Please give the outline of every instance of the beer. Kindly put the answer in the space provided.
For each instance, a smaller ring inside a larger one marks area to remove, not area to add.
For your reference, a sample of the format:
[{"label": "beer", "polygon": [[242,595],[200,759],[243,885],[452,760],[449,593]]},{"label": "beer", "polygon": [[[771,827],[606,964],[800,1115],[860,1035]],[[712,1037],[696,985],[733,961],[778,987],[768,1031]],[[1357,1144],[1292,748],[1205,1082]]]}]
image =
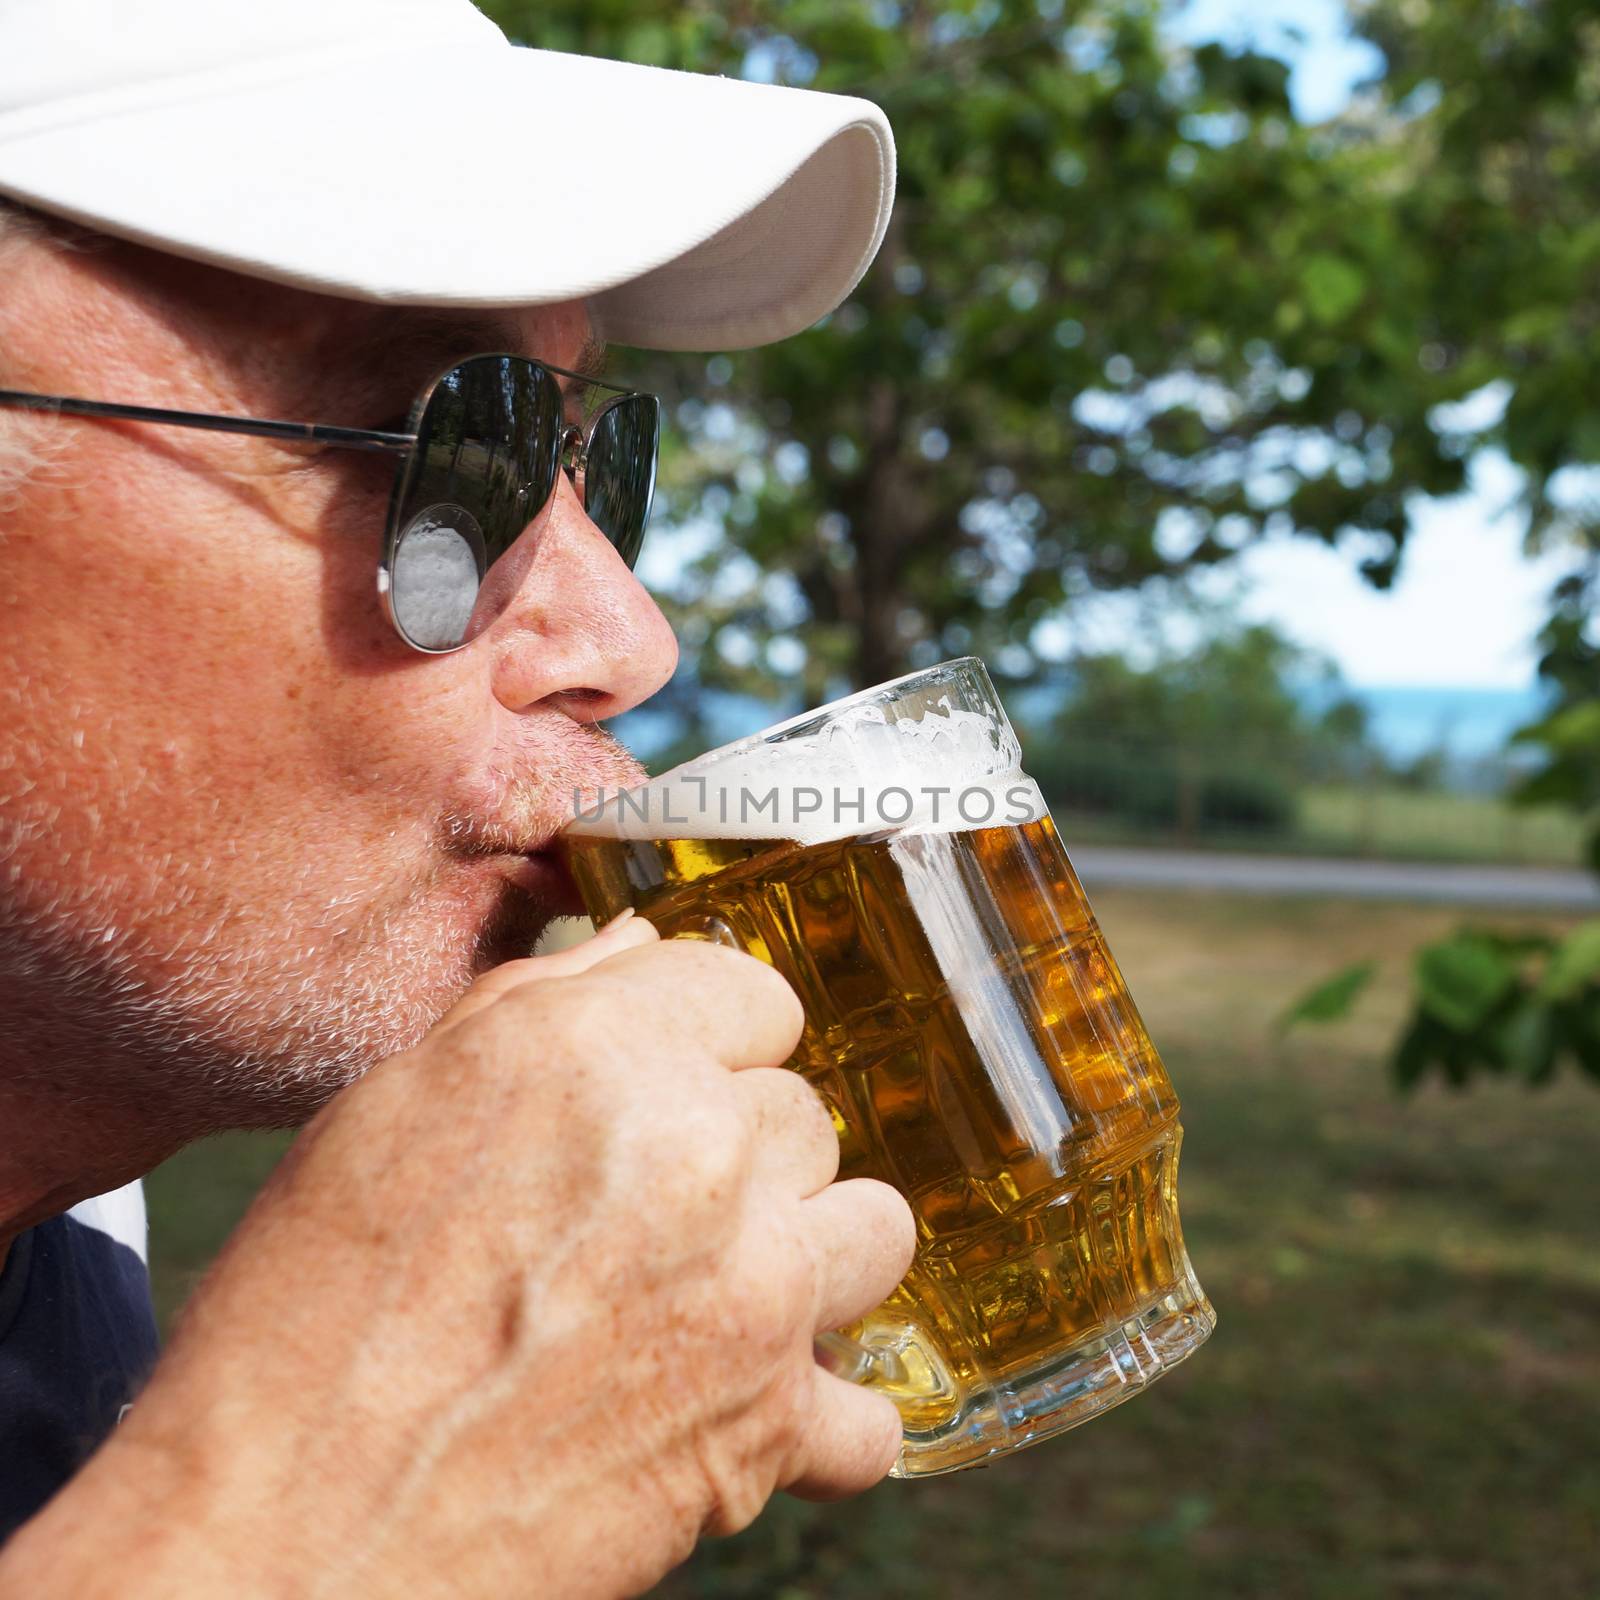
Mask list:
[{"label": "beer", "polygon": [[[917,1260],[896,1293],[850,1334],[895,1358],[878,1382],[898,1403],[906,1428],[902,1475],[948,1470],[1070,1427],[1141,1388],[1205,1339],[1215,1318],[1189,1267],[1177,1216],[1178,1102],[1036,790],[1020,772],[998,704],[979,742],[1000,750],[963,769],[953,739],[929,740],[922,767],[966,784],[940,817],[923,810],[900,823],[837,836],[837,820],[793,804],[781,836],[753,834],[749,816],[729,815],[727,781],[685,789],[698,763],[660,781],[679,801],[630,818],[617,806],[576,823],[564,836],[570,867],[597,921],[632,905],[664,934],[724,938],[772,964],[794,984],[807,1018],[792,1062],[827,1104],[842,1144],[841,1175],[883,1178],[908,1198],[919,1228]],[[800,775],[822,764],[837,785],[839,740],[811,753],[791,735],[778,761],[734,762],[741,779],[775,766]],[[903,779],[916,740],[873,736]],[[988,683],[979,663],[958,663],[979,700]],[[949,704],[910,723],[913,731],[961,712]],[[664,810],[693,822],[664,837]],[[968,827],[967,816],[987,811],[1005,820]],[[909,784],[885,785],[869,771],[874,797]],[[859,739],[858,759],[870,761],[874,738]]]}]

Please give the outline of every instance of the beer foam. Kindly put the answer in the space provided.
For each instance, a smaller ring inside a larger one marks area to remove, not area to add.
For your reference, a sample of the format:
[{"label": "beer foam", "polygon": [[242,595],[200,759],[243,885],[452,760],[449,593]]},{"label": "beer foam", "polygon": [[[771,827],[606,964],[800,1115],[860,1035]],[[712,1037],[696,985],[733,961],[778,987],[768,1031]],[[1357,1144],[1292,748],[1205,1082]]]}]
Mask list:
[{"label": "beer foam", "polygon": [[1036,783],[1023,772],[1016,736],[1004,717],[935,701],[915,721],[865,697],[809,714],[685,763],[633,790],[575,796],[572,834],[641,840],[674,838],[791,839],[807,847],[853,836],[907,832],[943,832],[1038,820],[1046,809]]}]

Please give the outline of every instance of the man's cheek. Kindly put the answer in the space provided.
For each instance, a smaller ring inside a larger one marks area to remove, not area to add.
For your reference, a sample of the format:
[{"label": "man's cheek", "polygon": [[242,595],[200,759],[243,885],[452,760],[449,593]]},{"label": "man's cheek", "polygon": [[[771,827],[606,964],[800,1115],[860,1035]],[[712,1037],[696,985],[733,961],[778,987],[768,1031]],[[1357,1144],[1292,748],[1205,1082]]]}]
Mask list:
[{"label": "man's cheek", "polygon": [[340,684],[328,713],[315,726],[325,759],[352,785],[381,789],[403,796],[411,810],[458,809],[467,795],[478,790],[498,764],[496,712],[475,662],[446,656],[432,660],[416,657],[417,670],[389,670]]}]

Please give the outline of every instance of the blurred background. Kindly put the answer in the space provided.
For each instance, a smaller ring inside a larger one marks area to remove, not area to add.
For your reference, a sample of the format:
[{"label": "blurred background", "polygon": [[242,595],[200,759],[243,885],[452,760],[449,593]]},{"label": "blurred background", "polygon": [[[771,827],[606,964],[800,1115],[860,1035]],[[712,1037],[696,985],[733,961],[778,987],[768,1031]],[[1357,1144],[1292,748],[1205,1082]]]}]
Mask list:
[{"label": "blurred background", "polygon": [[[1600,852],[1600,659],[1592,626],[1600,519],[1600,24],[1592,0],[761,0],[714,8],[694,0],[499,0],[484,7],[522,42],[866,95],[887,109],[900,140],[900,195],[883,253],[848,303],[812,331],[769,350],[705,358],[617,351],[612,371],[665,396],[671,425],[654,532],[640,568],[685,643],[678,678],[617,730],[658,768],[848,689],[957,653],[985,657],[1185,1104],[1184,1216],[1192,1257],[1221,1317],[1211,1344],[1147,1395],[1066,1437],[992,1467],[813,1509],[780,1498],[745,1536],[706,1547],[659,1591],[669,1597],[1600,1596]],[[184,1153],[150,1183],[157,1296],[169,1321],[287,1139],[222,1139]],[[582,129],[551,129],[545,148],[582,161]]]}]

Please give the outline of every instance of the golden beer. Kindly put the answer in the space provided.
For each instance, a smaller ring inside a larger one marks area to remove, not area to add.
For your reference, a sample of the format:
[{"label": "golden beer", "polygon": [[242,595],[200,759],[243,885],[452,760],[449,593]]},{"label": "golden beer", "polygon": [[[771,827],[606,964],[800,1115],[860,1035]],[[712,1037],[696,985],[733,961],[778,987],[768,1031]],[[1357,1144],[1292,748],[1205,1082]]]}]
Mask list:
[{"label": "golden beer", "polygon": [[[882,1178],[908,1198],[920,1231],[916,1262],[896,1293],[850,1334],[894,1359],[876,1381],[899,1404],[907,1433],[901,1475],[946,1471],[1060,1431],[1128,1397],[1205,1340],[1215,1319],[1186,1259],[1177,1212],[1178,1102],[1047,814],[969,828],[951,806],[941,824],[889,827],[827,839],[742,836],[625,837],[662,826],[580,825],[564,834],[568,863],[597,922],[633,905],[666,935],[719,936],[770,963],[792,982],[805,1008],[806,1028],[792,1062],[827,1104],[842,1143],[841,1175]],[[980,663],[958,663],[969,697],[988,689]],[[977,779],[996,800],[1000,763]],[[703,807],[693,833],[709,832]]]}]

